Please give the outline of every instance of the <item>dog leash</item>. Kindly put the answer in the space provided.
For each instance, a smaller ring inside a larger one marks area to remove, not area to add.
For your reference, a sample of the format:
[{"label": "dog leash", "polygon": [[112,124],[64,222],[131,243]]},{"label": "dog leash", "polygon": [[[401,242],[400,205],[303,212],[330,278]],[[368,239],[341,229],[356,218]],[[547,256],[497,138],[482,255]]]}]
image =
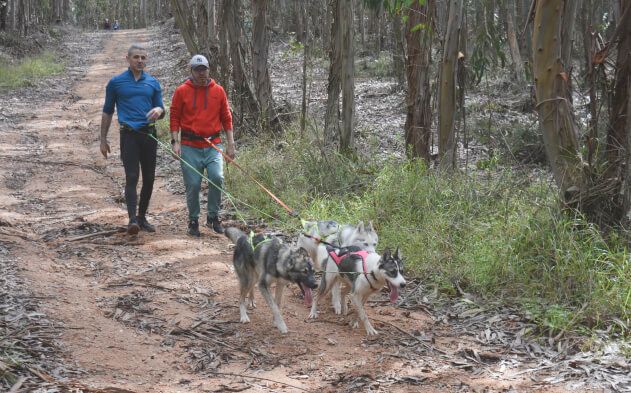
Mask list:
[{"label": "dog leash", "polygon": [[316,241],[316,243],[321,244],[327,245],[333,248],[337,249],[341,249],[341,247],[336,246],[324,240],[323,240],[318,236],[311,235],[304,233],[301,234],[305,236],[305,237],[310,238]]},{"label": "dog leash", "polygon": [[160,147],[169,153],[174,156],[197,174],[218,190],[224,193],[229,201],[232,205],[239,220],[247,226],[247,222],[236,205],[235,201],[236,201],[253,210],[273,220],[276,218],[261,210],[235,197],[223,188],[218,186],[207,177],[179,155],[175,154],[172,147],[161,141],[157,137],[150,133],[144,133],[134,130],[134,131],[150,137],[157,142]]},{"label": "dog leash", "polygon": [[276,196],[267,188],[259,181],[255,178],[247,171],[242,167],[233,159],[226,154],[213,143],[210,138],[203,138],[208,144],[222,155],[227,161],[235,166],[240,170],[253,181],[262,189],[276,202],[287,211],[289,215],[293,217],[297,217],[297,213],[292,209],[287,206],[281,199]]}]

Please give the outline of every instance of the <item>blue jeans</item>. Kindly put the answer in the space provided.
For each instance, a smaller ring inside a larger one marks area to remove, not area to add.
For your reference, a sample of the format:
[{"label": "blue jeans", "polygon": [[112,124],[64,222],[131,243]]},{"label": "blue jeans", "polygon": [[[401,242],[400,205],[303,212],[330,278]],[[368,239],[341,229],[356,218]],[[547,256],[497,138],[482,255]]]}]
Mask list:
[{"label": "blue jeans", "polygon": [[[223,187],[224,176],[223,175],[223,158],[221,154],[211,147],[203,148],[197,148],[185,145],[181,145],[181,158],[193,167],[194,170],[183,162],[181,164],[186,193],[187,207],[188,208],[189,220],[198,219],[200,212],[199,194],[200,194],[202,178],[200,174],[206,169],[207,177],[212,184],[208,184],[207,216],[211,218],[218,216],[221,200],[221,191]],[[223,151],[222,143],[215,145]]]}]

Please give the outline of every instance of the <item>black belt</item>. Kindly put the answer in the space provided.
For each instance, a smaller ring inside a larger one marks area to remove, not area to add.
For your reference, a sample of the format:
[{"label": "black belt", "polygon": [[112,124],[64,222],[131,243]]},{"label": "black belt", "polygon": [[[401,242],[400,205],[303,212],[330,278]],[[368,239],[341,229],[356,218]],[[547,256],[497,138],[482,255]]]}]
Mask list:
[{"label": "black belt", "polygon": [[219,143],[221,140],[220,136],[220,132],[214,133],[216,134],[211,135],[207,138],[201,136],[191,131],[182,129],[181,132],[181,139],[183,140],[194,141],[207,141],[209,138],[212,143]]},{"label": "black belt", "polygon": [[124,123],[120,125],[120,130],[124,132],[137,132],[143,134],[151,135],[155,136],[156,134],[156,130],[155,125],[152,124],[139,127],[139,128],[135,129]]}]

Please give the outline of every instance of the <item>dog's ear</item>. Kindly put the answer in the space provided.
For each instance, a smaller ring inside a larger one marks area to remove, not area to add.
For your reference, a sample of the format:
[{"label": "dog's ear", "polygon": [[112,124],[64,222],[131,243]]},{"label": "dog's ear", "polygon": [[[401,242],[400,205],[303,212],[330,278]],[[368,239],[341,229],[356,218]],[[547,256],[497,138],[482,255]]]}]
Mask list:
[{"label": "dog's ear", "polygon": [[364,232],[364,223],[363,221],[359,221],[357,226],[356,229],[359,232]]},{"label": "dog's ear", "polygon": [[382,257],[382,258],[384,261],[391,258],[391,252],[389,248],[387,246],[384,250]]},{"label": "dog's ear", "polygon": [[399,247],[397,247],[395,253],[394,252],[394,257],[399,260],[402,260],[402,254]]},{"label": "dog's ear", "polygon": [[370,220],[368,226],[368,230],[374,232],[374,228],[372,220]]}]

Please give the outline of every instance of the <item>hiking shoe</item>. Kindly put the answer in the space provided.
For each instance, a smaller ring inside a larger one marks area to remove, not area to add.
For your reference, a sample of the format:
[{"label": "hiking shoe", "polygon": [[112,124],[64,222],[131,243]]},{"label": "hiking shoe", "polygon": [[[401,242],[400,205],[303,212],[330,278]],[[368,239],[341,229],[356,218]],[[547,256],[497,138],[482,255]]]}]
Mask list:
[{"label": "hiking shoe", "polygon": [[206,226],[213,229],[215,233],[222,234],[224,233],[224,229],[220,222],[218,217],[207,217],[207,221]]},{"label": "hiking shoe", "polygon": [[145,217],[138,217],[137,219],[140,229],[149,232],[155,232],[155,226],[151,225],[147,220]]},{"label": "hiking shoe", "polygon": [[194,219],[189,221],[188,228],[188,232],[187,230],[188,235],[196,237],[200,237],[202,235],[201,234],[199,230],[199,224],[197,219]]},{"label": "hiking shoe", "polygon": [[127,234],[131,235],[135,235],[139,232],[140,228],[137,219],[130,219],[127,228]]}]

